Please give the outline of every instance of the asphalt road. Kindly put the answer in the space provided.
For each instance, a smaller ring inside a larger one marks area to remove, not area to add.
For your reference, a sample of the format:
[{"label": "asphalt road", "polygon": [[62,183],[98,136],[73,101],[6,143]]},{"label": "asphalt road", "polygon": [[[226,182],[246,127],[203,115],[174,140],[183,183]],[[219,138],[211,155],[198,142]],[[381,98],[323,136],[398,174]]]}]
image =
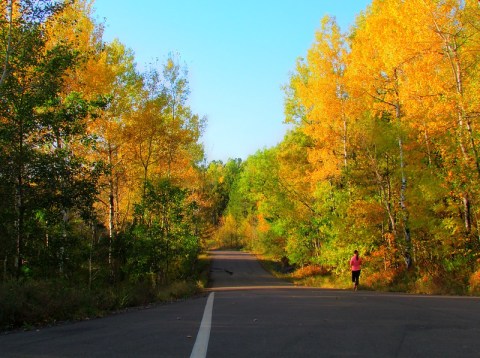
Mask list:
[{"label": "asphalt road", "polygon": [[[0,357],[190,357],[201,337],[208,357],[450,357],[480,357],[480,298],[422,296],[298,288],[274,278],[263,270],[253,256],[242,252],[213,252],[212,286],[205,295],[181,302],[118,314],[105,318],[31,331],[12,333],[0,336]],[[212,320],[205,323],[206,309],[210,304]]]}]

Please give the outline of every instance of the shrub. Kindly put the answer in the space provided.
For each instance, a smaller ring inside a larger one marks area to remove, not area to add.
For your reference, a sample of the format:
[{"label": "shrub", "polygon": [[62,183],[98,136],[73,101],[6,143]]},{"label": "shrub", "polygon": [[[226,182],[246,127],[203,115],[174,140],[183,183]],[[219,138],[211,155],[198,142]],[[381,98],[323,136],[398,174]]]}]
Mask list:
[{"label": "shrub", "polygon": [[292,273],[292,277],[296,279],[300,279],[313,276],[320,275],[329,275],[330,271],[324,267],[323,266],[315,265],[308,265],[299,268]]},{"label": "shrub", "polygon": [[476,295],[480,295],[480,270],[475,271],[470,277],[469,282],[469,292],[472,294]]},{"label": "shrub", "polygon": [[391,286],[396,276],[396,272],[392,270],[388,270],[386,271],[380,271],[366,274],[362,274],[363,278],[363,284],[374,289],[384,289],[387,287]]},{"label": "shrub", "polygon": [[76,320],[102,316],[109,312],[135,306],[142,306],[159,301],[169,301],[190,296],[198,292],[200,288],[206,286],[210,261],[205,257],[201,257],[194,266],[195,272],[189,280],[176,281],[167,286],[154,285],[151,280],[147,279],[133,282],[125,281],[115,285],[99,284],[90,289],[86,286],[73,285],[70,281],[62,280],[43,281],[39,280],[25,280],[8,282],[0,285],[0,329],[5,330],[23,327],[27,328],[52,324],[59,321]]}]

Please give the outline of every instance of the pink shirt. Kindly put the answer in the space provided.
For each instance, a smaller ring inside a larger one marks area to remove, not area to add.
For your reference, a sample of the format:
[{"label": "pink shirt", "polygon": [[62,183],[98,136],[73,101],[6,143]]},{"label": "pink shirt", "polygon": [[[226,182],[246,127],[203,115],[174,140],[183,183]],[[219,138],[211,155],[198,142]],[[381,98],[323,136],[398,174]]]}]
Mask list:
[{"label": "pink shirt", "polygon": [[356,271],[361,270],[361,267],[362,261],[360,257],[357,259],[355,255],[351,258],[350,263],[351,269],[352,271]]}]

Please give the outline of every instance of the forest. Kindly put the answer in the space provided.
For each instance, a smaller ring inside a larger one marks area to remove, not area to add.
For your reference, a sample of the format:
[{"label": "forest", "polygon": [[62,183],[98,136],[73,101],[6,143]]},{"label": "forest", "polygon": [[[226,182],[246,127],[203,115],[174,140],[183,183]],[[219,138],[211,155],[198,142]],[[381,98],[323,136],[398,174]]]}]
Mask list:
[{"label": "forest", "polygon": [[[202,255],[208,248],[233,247],[253,251],[275,264],[285,277],[324,287],[347,287],[348,260],[357,248],[364,259],[362,282],[365,288],[427,293],[479,294],[480,290],[480,155],[478,121],[480,114],[480,6],[474,0],[374,0],[346,34],[341,31],[334,18],[324,17],[308,52],[298,60],[285,88],[285,121],[292,127],[278,145],[261,150],[245,159],[206,162],[201,139],[208,118],[193,112],[189,105],[188,71],[178,54],[173,53],[163,62],[152,63],[144,73],[138,70],[133,53],[118,40],[108,43],[103,40],[103,24],[93,20],[93,1],[13,0],[0,2],[0,47],[0,326],[10,327],[46,321],[99,314],[97,309],[108,310],[151,302],[167,289],[173,298],[196,291],[201,285]],[[64,313],[60,300],[78,310]]]},{"label": "forest", "polygon": [[203,149],[200,139],[207,118],[194,114],[188,105],[189,90],[187,69],[177,54],[172,53],[164,63],[154,62],[143,74],[137,70],[133,53],[118,40],[108,43],[101,38],[104,24],[94,21],[92,1],[11,0],[1,2],[0,43],[0,256],[1,260],[0,323],[7,325],[21,325],[25,322],[47,320],[62,311],[61,300],[78,309],[77,316],[93,315],[97,306],[106,310],[147,303],[157,298],[160,288],[171,287],[173,297],[195,289],[202,243],[212,226],[208,179],[205,174]]},{"label": "forest", "polygon": [[363,284],[369,288],[425,293],[478,294],[480,290],[480,235],[479,226],[480,194],[479,121],[480,109],[480,8],[477,1],[438,0],[374,0],[357,18],[354,26],[346,33],[342,33],[334,18],[324,17],[308,52],[297,61],[295,69],[285,87],[285,121],[294,126],[277,146],[259,151],[240,164],[233,161],[219,169],[230,179],[224,184],[230,194],[222,225],[216,236],[217,242],[247,247],[283,264],[283,269],[295,267],[298,272],[291,275],[299,282],[329,287],[348,287],[348,261],[356,248],[364,257]]}]

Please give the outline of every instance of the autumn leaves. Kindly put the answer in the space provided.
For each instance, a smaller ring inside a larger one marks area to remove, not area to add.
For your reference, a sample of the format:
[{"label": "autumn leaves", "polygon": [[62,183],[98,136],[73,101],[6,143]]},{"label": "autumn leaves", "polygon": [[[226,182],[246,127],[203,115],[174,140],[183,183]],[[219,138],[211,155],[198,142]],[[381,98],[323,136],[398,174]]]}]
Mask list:
[{"label": "autumn leaves", "polygon": [[189,93],[187,75],[179,57],[172,54],[164,64],[156,64],[143,74],[136,69],[134,54],[118,41],[106,44],[102,38],[102,25],[95,23],[92,14],[92,1],[67,2],[61,5],[47,0],[35,2],[11,0],[2,3],[2,37],[1,58],[6,74],[0,88],[2,105],[0,112],[1,193],[3,198],[0,210],[2,232],[0,250],[4,263],[3,278],[24,276],[27,271],[29,276],[82,278],[88,275],[90,284],[100,271],[114,281],[124,277],[139,281],[147,275],[157,284],[190,274],[200,248],[201,217],[201,174],[197,164],[203,159],[203,149],[199,141],[205,120],[192,112],[186,103]]},{"label": "autumn leaves", "polygon": [[[336,272],[345,270],[344,260],[354,248],[360,247],[367,259],[367,270],[376,275],[371,285],[388,285],[405,276],[409,289],[416,290],[417,280],[435,285],[453,285],[467,291],[469,277],[476,269],[480,246],[478,242],[478,104],[480,37],[479,26],[480,10],[476,1],[419,1],[375,0],[359,17],[348,33],[342,34],[334,19],[323,18],[315,41],[305,57],[299,60],[286,90],[285,112],[287,121],[295,124],[294,128],[277,147],[258,153],[247,160],[241,180],[243,192],[257,203],[249,213],[237,218],[239,228],[246,222],[259,228],[256,238],[246,237],[253,246],[280,256],[284,255],[297,264],[322,264]],[[263,184],[254,178],[265,174]]]}]

